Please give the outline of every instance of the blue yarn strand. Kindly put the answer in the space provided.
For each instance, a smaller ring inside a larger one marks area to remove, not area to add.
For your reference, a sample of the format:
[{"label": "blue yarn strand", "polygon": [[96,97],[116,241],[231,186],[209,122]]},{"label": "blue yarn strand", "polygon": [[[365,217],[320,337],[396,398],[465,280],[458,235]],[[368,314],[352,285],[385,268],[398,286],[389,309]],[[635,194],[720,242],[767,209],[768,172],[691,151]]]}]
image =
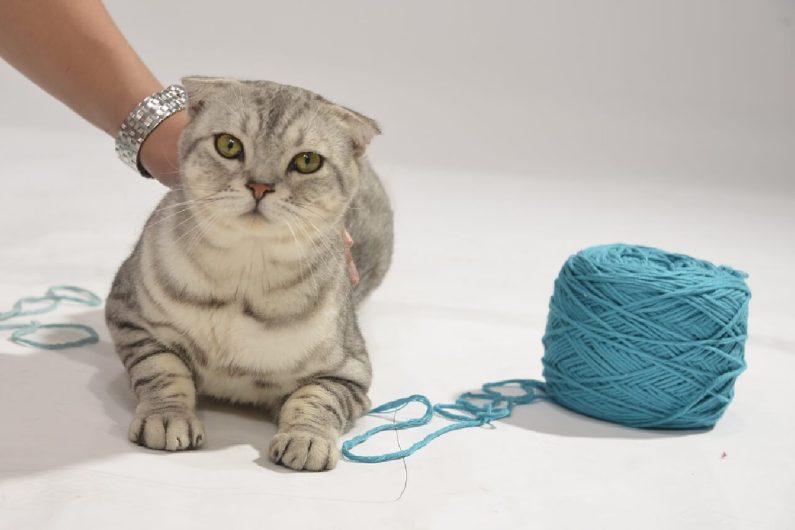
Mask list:
[{"label": "blue yarn strand", "polygon": [[[36,321],[32,321],[24,323],[14,323],[0,324],[0,330],[13,330],[9,338],[11,342],[21,345],[50,350],[58,350],[83,346],[97,343],[99,339],[98,335],[94,329],[87,325],[75,323],[59,323],[43,324]],[[64,300],[81,305],[92,307],[100,306],[103,302],[96,294],[83,288],[65,285],[60,285],[49,288],[43,297],[25,297],[18,300],[9,311],[0,313],[0,322],[18,317],[39,315],[55,311]],[[84,337],[70,341],[58,342],[43,342],[27,337],[43,329],[75,330],[83,333]]]},{"label": "blue yarn strand", "polygon": [[[544,391],[543,383],[532,380],[513,379],[484,384],[481,392],[467,392],[459,396],[454,403],[432,405],[426,396],[417,394],[391,401],[372,409],[368,414],[376,414],[395,411],[411,403],[421,403],[426,409],[421,416],[398,422],[379,425],[344,442],[341,451],[344,457],[350,461],[364,463],[378,463],[403,458],[411,455],[437,438],[452,431],[467,428],[478,427],[509,416],[516,405],[528,404],[538,400],[547,400],[546,396],[538,393]],[[433,412],[454,422],[430,433],[407,448],[400,451],[378,455],[359,455],[352,452],[353,448],[362,444],[380,432],[401,430],[423,426],[431,423]],[[516,385],[525,393],[517,396],[504,394],[496,389],[511,386]]]}]

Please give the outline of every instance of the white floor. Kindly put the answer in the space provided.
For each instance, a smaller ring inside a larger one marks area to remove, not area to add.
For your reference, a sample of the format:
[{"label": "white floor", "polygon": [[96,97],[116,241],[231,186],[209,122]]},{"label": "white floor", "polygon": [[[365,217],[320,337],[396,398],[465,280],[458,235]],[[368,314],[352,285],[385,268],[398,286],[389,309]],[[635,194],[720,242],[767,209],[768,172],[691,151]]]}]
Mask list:
[{"label": "white floor", "polygon": [[[102,340],[95,346],[58,352],[40,351],[0,341],[0,528],[294,528],[364,529],[455,528],[795,528],[795,421],[792,376],[795,372],[795,288],[793,284],[795,193],[719,187],[692,182],[588,180],[485,174],[446,174],[381,166],[397,210],[397,245],[394,266],[385,284],[364,308],[361,318],[375,368],[374,403],[417,392],[443,402],[492,379],[540,376],[541,340],[553,281],[566,256],[588,245],[618,241],[659,246],[747,270],[753,294],[746,371],[738,380],[735,400],[715,429],[704,434],[638,431],[588,419],[545,403],[528,406],[491,428],[471,429],[446,435],[407,460],[373,465],[342,462],[335,471],[323,474],[292,473],[268,463],[265,451],[275,428],[255,412],[213,405],[202,411],[208,435],[208,447],[196,452],[162,454],[131,445],[125,435],[133,403],[121,366],[113,351],[99,311],[68,308],[39,320],[83,322],[98,328]],[[20,297],[43,293],[49,285],[67,283],[87,287],[104,296],[116,267],[129,250],[144,219],[163,189],[128,172],[114,160],[109,140],[100,136],[44,138],[37,131],[0,131],[0,313]],[[398,448],[394,433],[386,433],[360,451],[381,452]],[[356,434],[385,420],[367,417],[358,423]],[[404,448],[422,432],[402,432],[399,441]],[[437,417],[432,428],[446,424]]]}]

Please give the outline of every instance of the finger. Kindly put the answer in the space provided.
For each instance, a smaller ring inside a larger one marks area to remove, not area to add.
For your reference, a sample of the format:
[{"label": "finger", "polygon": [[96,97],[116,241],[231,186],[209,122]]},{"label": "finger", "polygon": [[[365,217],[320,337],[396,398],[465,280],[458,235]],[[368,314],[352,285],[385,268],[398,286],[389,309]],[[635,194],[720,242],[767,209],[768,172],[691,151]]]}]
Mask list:
[{"label": "finger", "polygon": [[352,257],[348,251],[347,255],[348,271],[353,286],[357,285],[360,279],[359,275],[358,270]]},{"label": "finger", "polygon": [[344,243],[347,248],[351,248],[353,246],[354,242],[347,229],[343,229],[343,239]]}]

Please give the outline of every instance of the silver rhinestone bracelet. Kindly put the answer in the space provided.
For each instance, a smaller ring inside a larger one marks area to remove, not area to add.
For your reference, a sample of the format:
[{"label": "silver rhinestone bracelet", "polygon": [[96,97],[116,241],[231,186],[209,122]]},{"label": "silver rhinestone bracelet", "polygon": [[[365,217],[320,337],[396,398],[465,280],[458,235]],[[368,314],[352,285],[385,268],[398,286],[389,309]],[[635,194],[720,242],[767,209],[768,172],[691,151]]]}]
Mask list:
[{"label": "silver rhinestone bracelet", "polygon": [[143,99],[126,118],[122,124],[116,137],[115,148],[120,159],[143,176],[149,178],[153,178],[140,163],[140,148],[150,133],[161,123],[170,116],[186,107],[187,95],[183,87],[179,85],[171,85],[163,90]]}]

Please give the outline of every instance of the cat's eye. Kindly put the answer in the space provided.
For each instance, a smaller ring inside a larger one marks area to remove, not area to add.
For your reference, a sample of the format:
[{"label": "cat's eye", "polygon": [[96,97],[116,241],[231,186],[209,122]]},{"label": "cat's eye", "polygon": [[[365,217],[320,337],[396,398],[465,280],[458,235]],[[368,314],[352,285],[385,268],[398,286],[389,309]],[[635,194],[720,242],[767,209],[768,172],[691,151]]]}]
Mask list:
[{"label": "cat's eye", "polygon": [[223,157],[229,159],[234,159],[236,158],[241,159],[243,156],[243,146],[241,141],[233,135],[226,133],[222,133],[215,136],[215,147],[218,153]]},{"label": "cat's eye", "polygon": [[306,174],[314,173],[319,170],[323,163],[323,157],[317,153],[313,152],[304,152],[296,155],[291,162],[291,168],[301,173]]}]

